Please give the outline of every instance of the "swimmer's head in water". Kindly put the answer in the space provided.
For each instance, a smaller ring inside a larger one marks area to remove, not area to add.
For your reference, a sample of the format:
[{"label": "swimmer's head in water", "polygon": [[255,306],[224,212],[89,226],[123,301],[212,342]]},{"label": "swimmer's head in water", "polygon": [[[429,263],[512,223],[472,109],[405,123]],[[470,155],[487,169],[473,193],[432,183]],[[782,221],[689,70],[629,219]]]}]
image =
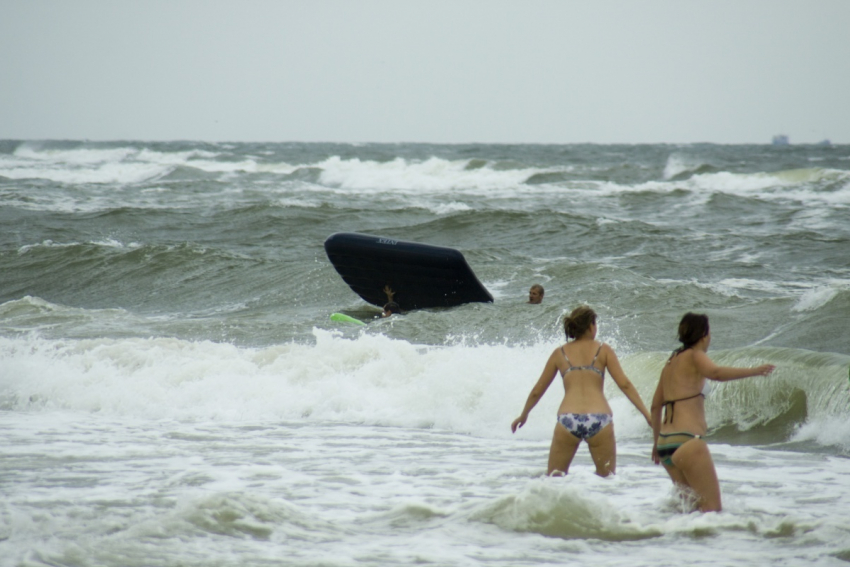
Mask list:
[{"label": "swimmer's head in water", "polygon": [[539,284],[535,284],[530,287],[529,293],[529,304],[541,304],[544,296],[544,288]]},{"label": "swimmer's head in water", "polygon": [[395,302],[389,302],[384,305],[382,314],[380,315],[383,317],[388,317],[394,314],[400,314],[401,312],[400,306]]}]

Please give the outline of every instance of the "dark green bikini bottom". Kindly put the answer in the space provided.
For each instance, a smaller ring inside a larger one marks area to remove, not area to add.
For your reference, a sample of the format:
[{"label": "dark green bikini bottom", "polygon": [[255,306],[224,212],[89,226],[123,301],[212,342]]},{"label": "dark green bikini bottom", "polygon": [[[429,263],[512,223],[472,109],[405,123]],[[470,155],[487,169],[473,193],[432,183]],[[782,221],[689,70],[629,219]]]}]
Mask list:
[{"label": "dark green bikini bottom", "polygon": [[668,466],[673,466],[672,457],[675,452],[680,446],[694,438],[698,439],[702,436],[692,434],[687,432],[675,432],[673,433],[660,433],[657,448],[657,452],[662,462]]}]

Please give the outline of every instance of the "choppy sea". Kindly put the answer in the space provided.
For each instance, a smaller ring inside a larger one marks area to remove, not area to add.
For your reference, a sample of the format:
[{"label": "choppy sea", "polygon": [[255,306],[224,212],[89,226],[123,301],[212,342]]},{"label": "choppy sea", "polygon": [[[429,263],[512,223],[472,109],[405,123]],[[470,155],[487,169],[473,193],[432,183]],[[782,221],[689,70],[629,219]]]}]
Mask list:
[{"label": "choppy sea", "polygon": [[[846,565],[850,553],[850,146],[596,145],[478,145],[28,141],[0,142],[0,566],[152,566],[621,565]],[[600,338],[613,346],[647,404],[667,354],[676,346],[676,324],[686,310],[711,316],[713,360],[726,365],[776,364],[774,375],[715,385],[708,399],[709,439],[720,479],[725,511],[706,515],[691,512],[650,457],[651,431],[611,381],[606,386],[618,439],[618,475],[596,478],[586,448],[581,448],[567,478],[545,478],[547,453],[562,388],[556,381],[523,429],[513,436],[509,429],[552,349],[562,342],[561,317],[585,302],[598,312]],[[322,242],[334,232],[356,232],[457,248],[496,300],[446,309],[426,309],[384,319],[345,285],[325,256]],[[533,282],[546,289],[543,305],[525,304]],[[329,320],[335,311],[363,320],[365,328]]]}]

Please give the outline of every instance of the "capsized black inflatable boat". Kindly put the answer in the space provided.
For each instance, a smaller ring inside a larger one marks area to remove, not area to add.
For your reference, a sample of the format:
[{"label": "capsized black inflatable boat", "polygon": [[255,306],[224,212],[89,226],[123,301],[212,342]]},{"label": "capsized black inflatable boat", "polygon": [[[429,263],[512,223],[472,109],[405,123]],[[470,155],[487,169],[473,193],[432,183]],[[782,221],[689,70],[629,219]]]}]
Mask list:
[{"label": "capsized black inflatable boat", "polygon": [[352,290],[367,302],[382,307],[388,300],[385,288],[391,289],[394,294],[392,298],[403,310],[437,307],[447,307],[473,302],[493,302],[493,297],[479,281],[460,252],[454,249],[356,233],[335,233],[328,237],[324,244],[327,256],[339,274]]}]

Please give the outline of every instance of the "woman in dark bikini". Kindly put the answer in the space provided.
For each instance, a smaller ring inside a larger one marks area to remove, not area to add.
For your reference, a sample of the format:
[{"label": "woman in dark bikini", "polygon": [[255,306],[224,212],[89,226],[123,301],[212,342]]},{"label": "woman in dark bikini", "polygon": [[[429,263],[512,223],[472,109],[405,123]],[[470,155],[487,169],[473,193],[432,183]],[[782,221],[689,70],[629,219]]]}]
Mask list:
[{"label": "woman in dark bikini", "polygon": [[543,395],[558,373],[562,376],[565,392],[559,411],[549,455],[548,474],[566,474],[581,441],[587,442],[598,475],[607,476],[616,470],[616,454],[612,411],[603,393],[604,374],[607,369],[618,386],[649,423],[650,415],[637,392],[624,373],[615,353],[611,347],[595,340],[597,330],[595,313],[589,307],[583,306],[574,310],[564,321],[566,337],[575,339],[554,350],[549,358],[539,379],[529,395],[522,413],[512,424],[512,432],[526,423],[529,413]]},{"label": "woman in dark bikini", "polygon": [[652,452],[653,461],[657,464],[662,463],[675,485],[695,491],[698,507],[702,512],[722,510],[719,485],[714,465],[707,444],[703,438],[707,429],[704,410],[704,388],[706,380],[725,381],[770,374],[776,367],[768,364],[750,368],[721,367],[714,364],[706,354],[711,340],[707,315],[686,313],[679,324],[679,339],[683,346],[673,352],[662,371],[651,407],[653,432],[655,441]]}]

